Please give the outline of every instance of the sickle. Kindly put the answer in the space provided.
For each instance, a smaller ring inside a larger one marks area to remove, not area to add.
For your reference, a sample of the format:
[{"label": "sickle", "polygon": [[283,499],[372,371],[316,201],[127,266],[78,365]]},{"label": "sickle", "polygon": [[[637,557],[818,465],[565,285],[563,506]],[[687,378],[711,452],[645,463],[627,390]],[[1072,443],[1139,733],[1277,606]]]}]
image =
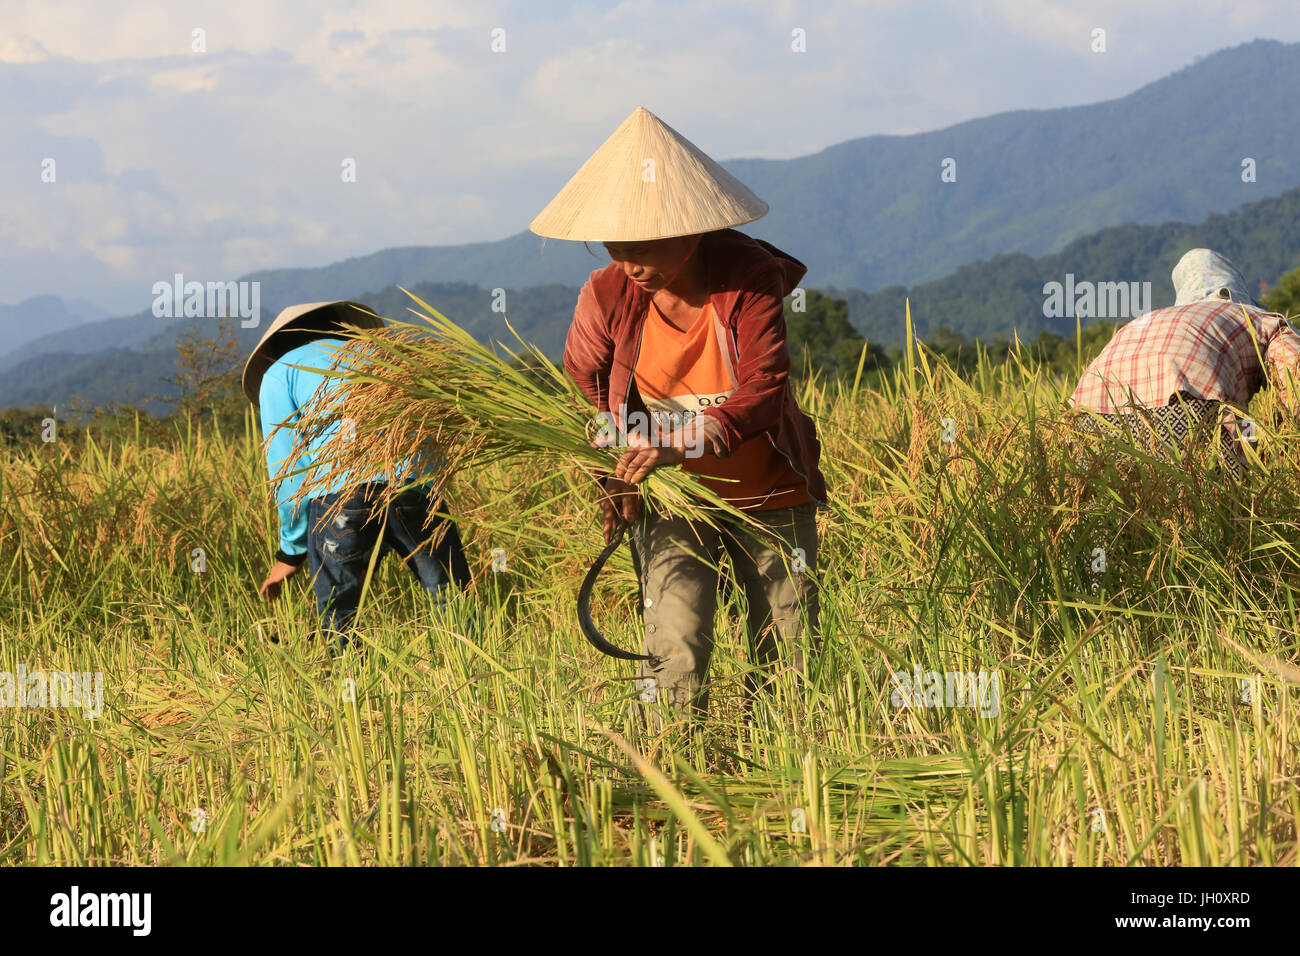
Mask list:
[{"label": "sickle", "polygon": [[[622,541],[628,526],[626,521],[620,518],[616,534],[599,555],[587,573],[579,590],[577,607],[580,626],[584,635],[591,644],[606,655],[623,660],[648,661],[652,667],[657,667],[665,660],[654,655],[637,654],[620,648],[610,642],[601,634],[592,621],[590,604],[592,592],[598,575],[607,561]],[[641,593],[641,572],[639,556],[636,547],[629,541],[634,568],[638,582],[638,597]]]}]

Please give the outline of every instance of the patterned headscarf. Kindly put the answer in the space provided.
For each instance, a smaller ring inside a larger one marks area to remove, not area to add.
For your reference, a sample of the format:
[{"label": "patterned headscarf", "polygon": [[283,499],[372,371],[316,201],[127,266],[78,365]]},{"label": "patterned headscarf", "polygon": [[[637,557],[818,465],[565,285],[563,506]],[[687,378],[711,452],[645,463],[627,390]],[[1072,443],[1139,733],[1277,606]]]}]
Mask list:
[{"label": "patterned headscarf", "polygon": [[1255,301],[1248,291],[1244,277],[1226,257],[1209,249],[1199,248],[1188,251],[1180,260],[1173,270],[1172,277],[1176,295],[1175,306],[1181,306],[1210,299],[1223,299],[1254,306]]}]

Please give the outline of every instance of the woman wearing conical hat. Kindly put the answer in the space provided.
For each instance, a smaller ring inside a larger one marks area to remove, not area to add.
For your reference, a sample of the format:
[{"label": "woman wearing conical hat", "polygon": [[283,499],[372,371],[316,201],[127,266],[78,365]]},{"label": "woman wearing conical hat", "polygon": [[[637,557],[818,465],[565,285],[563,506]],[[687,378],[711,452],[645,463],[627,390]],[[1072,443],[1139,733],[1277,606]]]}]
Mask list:
[{"label": "woman wearing conical hat", "polygon": [[[696,147],[648,111],[640,107],[609,138],[530,225],[542,237],[602,242],[612,261],[591,274],[580,294],[566,344],[565,368],[595,407],[612,417],[628,445],[602,495],[606,540],[610,540],[621,518],[633,527],[642,562],[646,652],[659,662],[642,666],[641,698],[704,714],[721,556],[726,552],[748,603],[747,635],[754,662],[767,670],[784,654],[801,672],[818,624],[816,507],[826,504],[826,484],[819,467],[820,447],[812,420],[799,409],[791,387],[783,302],[807,271],[802,263],[769,244],[732,229],[766,214],[768,206]],[[722,531],[669,514],[642,514],[635,486],[658,467],[685,467],[714,492],[762,523],[762,533],[730,522]],[[669,440],[637,424],[647,420],[668,430]]]}]

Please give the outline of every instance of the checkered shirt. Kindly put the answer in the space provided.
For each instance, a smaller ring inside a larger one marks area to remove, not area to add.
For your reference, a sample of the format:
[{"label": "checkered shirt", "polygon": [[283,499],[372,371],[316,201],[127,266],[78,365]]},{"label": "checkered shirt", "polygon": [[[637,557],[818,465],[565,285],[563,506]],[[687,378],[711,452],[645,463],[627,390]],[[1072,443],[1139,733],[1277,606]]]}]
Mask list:
[{"label": "checkered shirt", "polygon": [[1255,393],[1271,379],[1288,411],[1297,415],[1300,380],[1297,358],[1300,354],[1300,334],[1280,315],[1230,301],[1208,300],[1187,305],[1157,309],[1122,326],[1083,375],[1070,400],[1072,407],[1107,414],[1135,407],[1151,408],[1169,404],[1175,394],[1183,391],[1195,397],[1224,402],[1244,411]]}]

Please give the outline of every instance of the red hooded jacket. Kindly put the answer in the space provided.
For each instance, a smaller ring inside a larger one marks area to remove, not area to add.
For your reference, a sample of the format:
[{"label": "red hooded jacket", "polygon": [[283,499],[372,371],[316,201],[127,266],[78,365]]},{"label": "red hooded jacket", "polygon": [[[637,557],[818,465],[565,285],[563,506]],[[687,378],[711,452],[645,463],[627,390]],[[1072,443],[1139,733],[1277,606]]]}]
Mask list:
[{"label": "red hooded jacket", "polygon": [[[819,468],[820,446],[813,421],[800,410],[788,379],[790,363],[782,302],[807,272],[802,263],[768,243],[730,229],[705,234],[696,254],[702,256],[720,343],[727,342],[725,359],[737,387],[725,404],[702,411],[719,419],[725,429],[728,455],[743,441],[764,434],[805,480],[810,497],[825,505],[827,496],[825,480]],[[645,409],[634,389],[634,369],[651,295],[629,280],[617,262],[592,272],[581,291],[567,339],[564,360],[566,371],[598,410],[611,414],[621,433],[627,429],[621,413]]]}]

